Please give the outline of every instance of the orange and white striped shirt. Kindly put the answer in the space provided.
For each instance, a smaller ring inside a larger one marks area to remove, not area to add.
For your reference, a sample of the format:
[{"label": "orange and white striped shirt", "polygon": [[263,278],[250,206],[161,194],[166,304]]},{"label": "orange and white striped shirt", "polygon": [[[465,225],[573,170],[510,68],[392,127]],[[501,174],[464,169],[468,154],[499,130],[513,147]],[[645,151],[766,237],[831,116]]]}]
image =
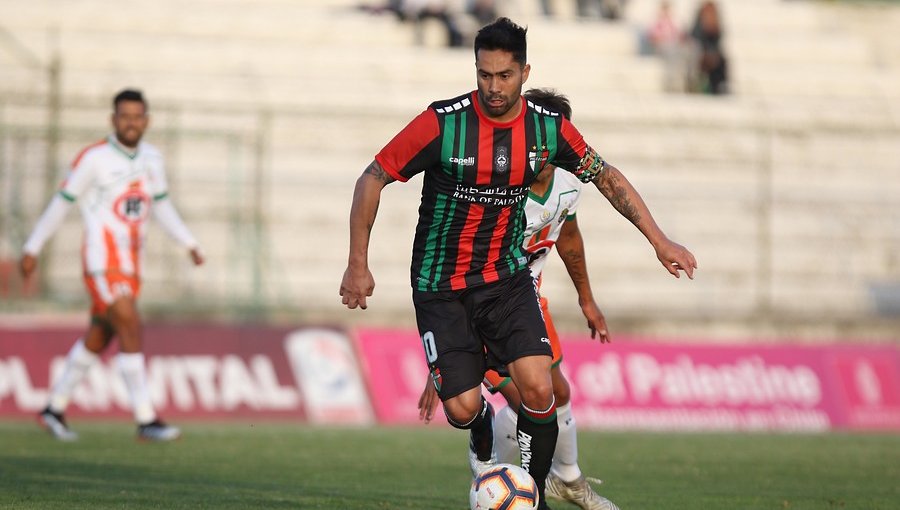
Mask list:
[{"label": "orange and white striped shirt", "polygon": [[[130,151],[110,135],[105,139],[87,147],[76,158],[54,201],[79,204],[84,222],[83,262],[85,274],[116,272],[139,276],[141,253],[146,234],[147,222],[151,208],[159,207],[156,216],[175,239],[188,248],[197,247],[196,241],[166,198],[168,191],[162,154],[151,144],[140,142],[135,151]],[[57,207],[51,202],[25,246],[24,252],[36,254],[60,224],[69,207]],[[54,209],[62,209],[63,213],[54,213]]]}]

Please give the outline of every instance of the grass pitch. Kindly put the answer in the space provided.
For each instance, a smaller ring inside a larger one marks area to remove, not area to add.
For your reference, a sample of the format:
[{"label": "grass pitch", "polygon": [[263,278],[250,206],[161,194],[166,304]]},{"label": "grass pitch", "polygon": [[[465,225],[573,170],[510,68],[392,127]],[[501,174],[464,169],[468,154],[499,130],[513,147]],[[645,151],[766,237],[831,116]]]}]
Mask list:
[{"label": "grass pitch", "polygon": [[[0,508],[5,509],[306,509],[356,510],[367,509],[430,509],[466,510],[469,478],[466,456],[467,435],[446,427],[329,429],[287,424],[183,424],[184,439],[170,444],[135,443],[133,426],[125,422],[103,423],[76,420],[73,425],[82,436],[77,443],[58,443],[30,421],[0,422]],[[900,509],[900,435],[655,434],[590,432],[580,433],[581,464],[586,474],[606,480],[600,491],[624,510],[769,509]],[[554,510],[572,510],[576,507],[550,500]]]}]

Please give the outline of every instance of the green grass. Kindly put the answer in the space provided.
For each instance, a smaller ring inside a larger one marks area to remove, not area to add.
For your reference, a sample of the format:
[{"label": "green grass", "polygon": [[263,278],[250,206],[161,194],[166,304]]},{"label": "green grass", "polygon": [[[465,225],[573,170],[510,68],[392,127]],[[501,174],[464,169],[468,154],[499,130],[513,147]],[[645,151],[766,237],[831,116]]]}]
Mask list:
[{"label": "green grass", "polygon": [[[58,443],[30,422],[0,422],[0,508],[31,509],[325,509],[430,509],[466,510],[469,478],[465,452],[467,435],[445,427],[329,429],[286,424],[185,424],[185,438],[173,444],[146,444],[134,442],[132,426],[124,422],[100,423],[81,420],[74,423],[82,438],[77,443]],[[770,509],[900,509],[900,435],[649,434],[584,432],[578,437],[584,472],[605,479],[601,492],[625,510]],[[551,501],[554,510],[574,510],[574,506]]]}]

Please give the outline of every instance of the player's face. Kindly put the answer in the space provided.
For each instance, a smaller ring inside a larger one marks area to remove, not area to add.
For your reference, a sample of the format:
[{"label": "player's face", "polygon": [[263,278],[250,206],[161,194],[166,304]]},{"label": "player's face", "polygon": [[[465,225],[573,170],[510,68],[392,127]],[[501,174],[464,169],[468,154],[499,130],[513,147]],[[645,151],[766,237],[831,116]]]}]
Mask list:
[{"label": "player's face", "polygon": [[112,116],[112,122],[117,140],[127,147],[136,147],[148,125],[149,119],[146,113],[144,102],[136,101],[122,101],[118,103],[115,111]]},{"label": "player's face", "polygon": [[530,65],[521,65],[513,59],[512,53],[502,50],[479,50],[476,59],[476,68],[478,91],[478,98],[481,108],[492,118],[500,122],[512,120],[519,113],[519,109],[522,89],[530,71]]}]

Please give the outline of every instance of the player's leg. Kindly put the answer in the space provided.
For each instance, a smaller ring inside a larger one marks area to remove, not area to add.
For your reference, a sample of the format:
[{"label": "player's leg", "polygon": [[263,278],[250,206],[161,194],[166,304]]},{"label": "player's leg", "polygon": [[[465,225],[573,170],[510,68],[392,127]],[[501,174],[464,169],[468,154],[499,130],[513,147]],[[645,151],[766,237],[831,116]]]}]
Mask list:
[{"label": "player's leg", "polygon": [[[562,353],[558,334],[551,316],[546,298],[541,297],[540,302],[553,354],[553,363],[551,371],[554,397],[557,408],[557,419],[560,429],[550,473],[567,481],[576,480],[582,475],[577,463],[577,439],[574,419],[571,414],[570,397],[570,386],[560,368]],[[518,458],[518,445],[515,439],[517,416],[512,410],[517,410],[520,405],[519,391],[509,377],[502,377],[494,371],[490,370],[485,375],[485,384],[492,393],[500,392],[511,407],[500,410],[495,417],[495,445],[499,462],[510,462],[509,459]]]},{"label": "player's leg", "polygon": [[553,353],[553,362],[551,372],[554,396],[557,408],[557,420],[559,428],[559,434],[551,468],[551,474],[568,481],[577,479],[581,474],[577,461],[577,437],[574,420],[572,416],[570,403],[571,391],[569,383],[563,374],[560,366],[562,362],[562,351],[559,336],[550,312],[548,300],[541,296],[540,303]]},{"label": "player's leg", "polygon": [[493,427],[493,408],[482,396],[479,385],[442,402],[448,422],[454,427],[463,430],[468,430],[470,434],[469,449],[468,454],[470,467],[473,477],[496,464],[496,456],[494,452]]},{"label": "player's leg", "polygon": [[107,319],[118,336],[120,347],[120,351],[116,358],[116,362],[123,378],[131,400],[134,418],[138,426],[138,439],[152,441],[167,441],[177,439],[180,435],[180,429],[165,424],[159,419],[153,406],[146,374],[146,363],[143,351],[142,324],[136,302],[136,298],[139,290],[137,278],[133,276],[116,275],[112,280],[116,297],[107,309]]},{"label": "player's leg", "polygon": [[134,417],[137,423],[148,423],[154,421],[157,417],[150,398],[145,369],[145,358],[142,352],[142,339],[139,314],[134,299],[130,297],[121,297],[111,304],[108,310],[108,319],[118,335],[120,350],[116,357],[116,362],[123,378],[131,400]]},{"label": "player's leg", "polygon": [[517,436],[519,445],[521,465],[535,478],[543,502],[546,478],[549,473],[558,433],[555,404],[552,392],[552,384],[549,375],[551,361],[550,356],[525,356],[509,364],[510,373],[519,390],[522,402],[518,410],[517,421]]},{"label": "player's leg", "polygon": [[505,364],[508,372],[519,391],[522,404],[518,409],[517,430],[522,467],[529,471],[536,482],[543,502],[545,479],[549,472],[558,430],[550,371],[552,360],[552,351],[539,304],[535,282],[528,271],[523,271],[489,288],[471,303],[478,333],[484,339],[489,351],[489,364],[493,369],[495,360]]},{"label": "player's leg", "polygon": [[39,415],[39,423],[49,431],[56,438],[65,441],[72,441],[77,439],[78,435],[68,427],[64,415],[74,391],[92,366],[98,362],[100,353],[108,344],[112,336],[111,330],[98,321],[92,320],[91,324],[83,337],[78,339],[68,352],[62,372],[53,385],[48,400],[48,404]]},{"label": "player's leg", "polygon": [[51,389],[47,406],[38,416],[39,423],[58,439],[68,441],[77,440],[77,434],[68,427],[64,417],[64,413],[69,403],[73,392],[89,370],[99,359],[99,354],[107,347],[113,336],[112,328],[99,317],[106,312],[107,300],[111,295],[104,275],[85,275],[84,282],[92,303],[90,314],[91,322],[85,335],[77,340],[68,352],[62,372]]},{"label": "player's leg", "polygon": [[559,427],[559,436],[551,470],[554,475],[568,481],[577,479],[581,474],[577,461],[577,437],[574,417],[572,415],[570,400],[570,386],[558,365],[551,369],[551,376],[553,383],[555,399],[557,403],[557,415]]},{"label": "player's leg", "polygon": [[500,393],[505,399],[508,404],[495,413],[493,426],[494,430],[494,449],[499,463],[520,464],[520,459],[517,437],[517,413],[521,403],[518,392],[510,377],[501,376],[494,370],[488,370],[485,375],[484,385],[491,394]]},{"label": "player's leg", "polygon": [[562,360],[562,352],[558,334],[553,323],[546,298],[541,298],[541,304],[554,355],[554,360],[551,374],[554,396],[557,406],[557,420],[559,432],[550,472],[547,478],[546,495],[568,501],[577,505],[584,510],[618,510],[613,503],[597,494],[589,484],[589,480],[599,482],[599,480],[585,478],[578,464],[578,453],[576,421],[571,409],[571,387],[560,367]]},{"label": "player's leg", "polygon": [[434,384],[443,405],[448,422],[453,426],[470,432],[469,462],[474,476],[496,462],[493,450],[493,409],[481,394],[481,384],[485,369],[484,346],[470,329],[467,311],[458,298],[458,294],[449,292],[425,292],[413,291],[413,298],[419,331],[426,357]]}]

